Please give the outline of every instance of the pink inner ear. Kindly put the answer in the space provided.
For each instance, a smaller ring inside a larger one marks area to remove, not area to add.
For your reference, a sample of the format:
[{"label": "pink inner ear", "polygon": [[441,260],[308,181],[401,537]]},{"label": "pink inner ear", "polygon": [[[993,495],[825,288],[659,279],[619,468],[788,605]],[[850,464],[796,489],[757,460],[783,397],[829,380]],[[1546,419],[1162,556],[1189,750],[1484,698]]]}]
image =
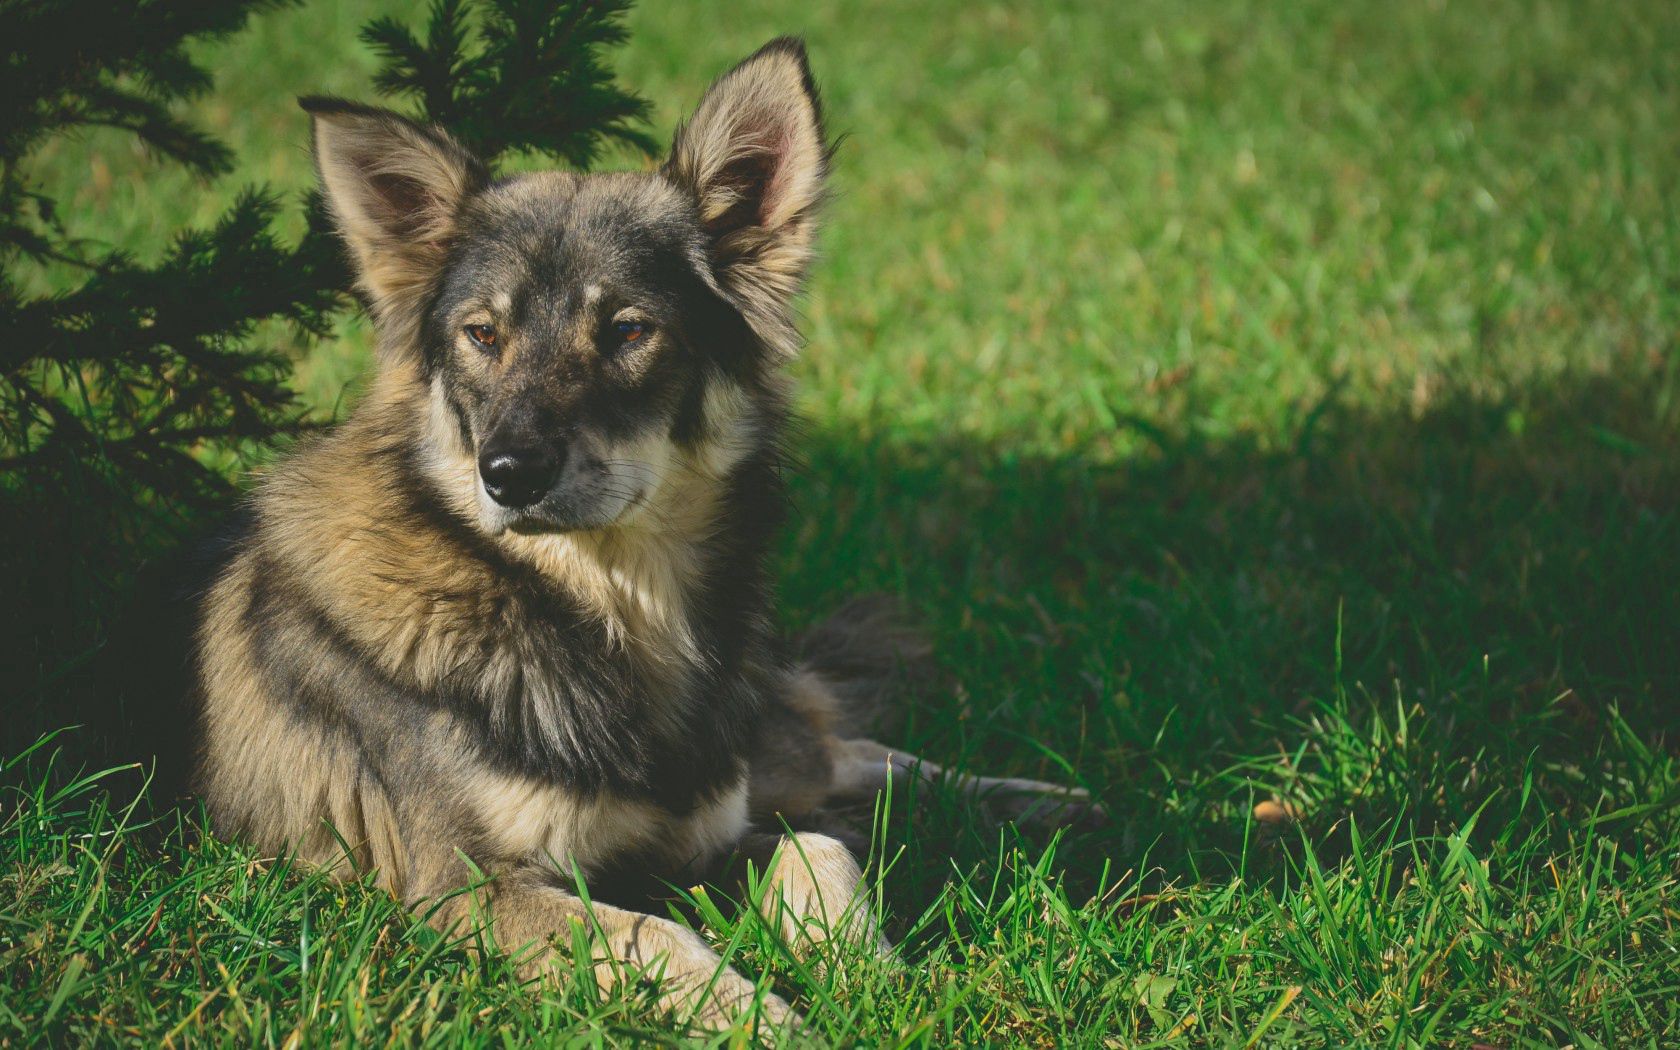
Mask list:
[{"label": "pink inner ear", "polygon": [[376,172],[368,180],[369,186],[378,200],[390,225],[399,227],[414,222],[419,213],[431,204],[431,197],[416,180],[403,176]]},{"label": "pink inner ear", "polygon": [[758,208],[757,225],[765,225],[774,213],[780,201],[790,189],[790,166],[787,162],[793,148],[792,135],[784,131],[772,140],[766,153],[769,176],[765,181]]},{"label": "pink inner ear", "polygon": [[438,240],[439,224],[444,208],[436,193],[420,179],[402,174],[374,171],[367,176],[367,185],[373,196],[374,220],[388,235],[415,245],[433,246]]},{"label": "pink inner ear", "polygon": [[747,227],[762,226],[788,188],[785,162],[790,139],[785,133],[778,134],[773,126],[751,129],[737,128],[739,135],[730,159],[711,181],[715,187],[729,191],[728,204],[725,210],[710,221],[709,225],[718,236]]}]

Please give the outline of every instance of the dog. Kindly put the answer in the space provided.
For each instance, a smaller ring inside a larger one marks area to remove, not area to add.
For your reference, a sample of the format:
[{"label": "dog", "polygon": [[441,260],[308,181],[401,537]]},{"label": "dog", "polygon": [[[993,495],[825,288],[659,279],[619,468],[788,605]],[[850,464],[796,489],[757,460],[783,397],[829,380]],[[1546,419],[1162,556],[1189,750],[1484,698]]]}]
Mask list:
[{"label": "dog", "polygon": [[[593,933],[591,969],[603,987],[651,969],[661,1003],[707,1027],[728,1026],[752,1010],[771,1023],[798,1021],[787,1004],[733,970],[687,925],[608,902],[640,886],[692,883],[745,856],[762,872],[764,914],[801,950],[838,936],[888,950],[862,899],[860,865],[842,840],[818,829],[824,813],[942,770],[864,737],[893,685],[926,661],[926,648],[878,601],[857,602],[791,649],[773,634],[766,552],[783,514],[783,440],[790,394],[781,368],[800,348],[793,307],[809,264],[831,156],[817,92],[801,42],[776,39],[713,83],[658,170],[584,175],[551,171],[498,179],[443,130],[340,99],[306,98],[321,190],[349,252],[378,335],[376,376],[348,420],[274,466],[254,489],[247,528],[204,596],[196,632],[197,786],[216,831],[344,876],[365,873],[442,929],[481,929],[536,975],[580,923]],[[1034,781],[955,776],[954,784],[1013,818],[1087,810],[1084,793]]]}]

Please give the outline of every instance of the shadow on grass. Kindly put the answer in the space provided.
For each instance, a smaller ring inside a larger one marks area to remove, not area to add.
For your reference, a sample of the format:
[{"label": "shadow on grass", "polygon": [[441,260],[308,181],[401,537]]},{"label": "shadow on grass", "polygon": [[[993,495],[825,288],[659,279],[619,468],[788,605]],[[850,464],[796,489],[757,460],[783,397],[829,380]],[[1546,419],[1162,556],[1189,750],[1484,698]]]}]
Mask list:
[{"label": "shadow on grass", "polygon": [[[1628,778],[1626,763],[1605,758],[1605,741],[1671,750],[1680,712],[1680,432],[1664,383],[1588,378],[1497,399],[1441,394],[1420,409],[1373,415],[1327,400],[1282,445],[1206,437],[1189,425],[1127,424],[1150,448],[1127,458],[1082,449],[1047,457],[959,438],[868,437],[814,430],[804,435],[785,559],[786,621],[798,624],[862,589],[902,593],[934,634],[952,688],[917,705],[902,743],[944,764],[1083,782],[1109,805],[1112,826],[1068,840],[1060,855],[1077,887],[1091,888],[1128,870],[1149,871],[1154,883],[1271,871],[1291,837],[1250,820],[1254,803],[1271,798],[1313,838],[1332,845],[1348,819],[1425,834],[1461,825],[1494,794],[1513,816],[1535,797],[1548,807],[1525,818],[1558,834],[1594,805],[1599,778]],[[58,536],[43,526],[11,551],[26,602],[13,605],[12,633],[36,677],[20,676],[7,751],[58,725],[91,721],[100,761],[130,760],[181,737],[179,711],[111,711],[78,660],[100,605],[50,582],[76,579],[82,532],[67,524]],[[906,849],[893,892],[914,909],[954,872],[984,869],[998,854],[998,834],[937,791],[920,806],[897,808],[890,840]],[[118,661],[132,677],[174,675],[179,649],[155,640],[140,642]],[[157,634],[184,633],[185,619],[160,611],[147,619]]]},{"label": "shadow on grass", "polygon": [[[1215,877],[1273,867],[1286,834],[1250,820],[1255,802],[1270,799],[1333,850],[1349,819],[1424,835],[1461,826],[1496,794],[1482,828],[1529,807],[1523,820],[1561,836],[1596,803],[1601,779],[1627,778],[1626,749],[1672,750],[1680,718],[1680,426],[1656,376],[1650,384],[1591,377],[1497,399],[1442,394],[1418,409],[1375,415],[1327,401],[1279,448],[1142,423],[1151,450],[1125,460],[1076,453],[1041,457],[955,439],[875,439],[819,432],[806,436],[785,590],[790,620],[816,615],[843,594],[870,587],[903,592],[931,627],[953,688],[918,705],[906,744],[936,760],[1086,783],[1110,805],[1113,827],[1069,841],[1059,856],[1084,884],[1141,866],[1163,880]],[[997,836],[937,799],[910,819],[915,834],[894,835],[920,885],[904,888],[911,902],[940,880],[997,856]]]}]

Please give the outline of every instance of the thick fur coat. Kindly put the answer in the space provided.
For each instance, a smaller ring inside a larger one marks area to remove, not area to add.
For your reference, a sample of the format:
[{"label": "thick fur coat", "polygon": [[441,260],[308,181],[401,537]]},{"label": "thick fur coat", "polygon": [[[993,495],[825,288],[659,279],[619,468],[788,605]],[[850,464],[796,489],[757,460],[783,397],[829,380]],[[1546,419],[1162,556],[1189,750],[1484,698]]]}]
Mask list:
[{"label": "thick fur coat", "polygon": [[[769,903],[791,939],[880,938],[858,904],[858,865],[839,841],[811,832],[777,855],[777,828],[931,767],[856,737],[882,671],[921,652],[867,608],[812,644],[807,662],[787,658],[772,636],[765,552],[782,515],[780,443],[788,408],[780,367],[798,348],[793,301],[808,267],[829,158],[816,91],[800,44],[775,40],[712,86],[659,171],[589,176],[545,172],[498,179],[443,131],[339,100],[309,99],[320,178],[380,334],[377,377],[349,421],[280,464],[255,489],[248,528],[205,599],[198,631],[199,787],[217,829],[339,872],[366,871],[406,902],[445,901],[431,913],[441,926],[492,925],[496,944],[526,952],[532,970],[586,918],[576,878],[599,900],[633,900],[645,886],[705,878],[732,854],[760,847],[771,872]],[[788,1018],[788,1007],[726,968],[691,931],[667,920],[598,903],[590,920],[602,982],[657,962],[668,1002],[719,1024],[758,1003],[762,1017]]]}]

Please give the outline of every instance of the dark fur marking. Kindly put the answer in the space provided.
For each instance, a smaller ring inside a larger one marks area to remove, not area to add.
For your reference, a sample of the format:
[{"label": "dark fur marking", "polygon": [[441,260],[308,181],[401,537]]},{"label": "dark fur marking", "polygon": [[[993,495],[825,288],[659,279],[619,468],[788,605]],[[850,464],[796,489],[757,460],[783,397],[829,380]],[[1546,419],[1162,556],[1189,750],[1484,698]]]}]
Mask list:
[{"label": "dark fur marking", "polygon": [[[288,581],[287,572],[259,556],[243,615],[268,686],[302,724],[349,741],[372,777],[380,780],[409,727],[397,717],[412,702],[447,711],[475,729],[485,760],[507,772],[558,781],[585,797],[604,791],[653,801],[678,814],[687,813],[737,779],[765,685],[742,680],[743,662],[756,641],[761,665],[771,658],[758,627],[742,610],[762,608],[769,586],[757,562],[780,517],[780,501],[754,498],[779,485],[772,464],[761,460],[744,466],[731,492],[731,515],[740,525],[710,564],[695,609],[695,631],[713,660],[681,698],[681,731],[666,735],[648,731],[645,699],[638,694],[644,678],[566,596],[547,587],[533,569],[511,561],[431,497],[411,461],[396,458],[407,500],[396,511],[396,527],[424,529],[438,538],[441,557],[468,557],[488,561],[506,587],[504,624],[528,624],[500,644],[547,655],[551,660],[533,659],[520,680],[563,684],[562,713],[578,746],[552,747],[535,721],[544,711],[518,686],[499,698],[474,689],[480,673],[470,665],[443,688],[425,690],[414,680],[394,677],[375,664],[333,615]],[[626,879],[633,863],[615,866]]]},{"label": "dark fur marking", "polygon": [[[317,148],[327,197],[347,236],[380,325],[382,380],[348,423],[264,484],[256,499],[261,519],[210,599],[206,625],[205,676],[227,695],[211,698],[212,732],[235,747],[206,757],[207,786],[224,800],[224,818],[267,822],[252,831],[270,843],[317,835],[312,807],[370,825],[370,849],[415,856],[424,893],[456,886],[452,850],[512,849],[507,867],[524,870],[550,803],[603,797],[609,822],[612,797],[653,804],[679,819],[743,786],[760,719],[787,676],[770,634],[768,547],[784,515],[780,439],[787,417],[779,366],[796,343],[788,308],[807,257],[809,223],[734,237],[726,247],[699,221],[704,165],[601,176],[529,175],[493,182],[443,134],[376,111],[317,101]],[[620,888],[685,874],[679,841],[709,855],[740,818],[733,804],[651,843],[603,826],[590,870]],[[551,502],[496,508],[467,485],[475,457],[506,449],[543,471],[556,464]],[[758,117],[785,118],[790,158],[821,179],[791,71],[760,70],[761,84],[742,104]],[[252,724],[272,727],[283,741],[327,747],[331,766],[297,765],[241,736]],[[748,422],[707,419],[708,384],[726,377],[746,396]],[[578,551],[546,550],[528,532],[541,527],[584,530]],[[301,807],[281,807],[247,776],[255,768],[300,794]],[[690,129],[726,157],[731,124],[715,114]],[[633,310],[649,336],[632,348],[613,335],[618,310]],[[497,329],[493,353],[473,348],[460,332],[488,317]],[[719,459],[704,443],[724,436],[750,446]],[[565,485],[596,504],[565,505]],[[533,785],[497,782],[494,773],[532,777]],[[765,84],[787,108],[764,110]]]}]

